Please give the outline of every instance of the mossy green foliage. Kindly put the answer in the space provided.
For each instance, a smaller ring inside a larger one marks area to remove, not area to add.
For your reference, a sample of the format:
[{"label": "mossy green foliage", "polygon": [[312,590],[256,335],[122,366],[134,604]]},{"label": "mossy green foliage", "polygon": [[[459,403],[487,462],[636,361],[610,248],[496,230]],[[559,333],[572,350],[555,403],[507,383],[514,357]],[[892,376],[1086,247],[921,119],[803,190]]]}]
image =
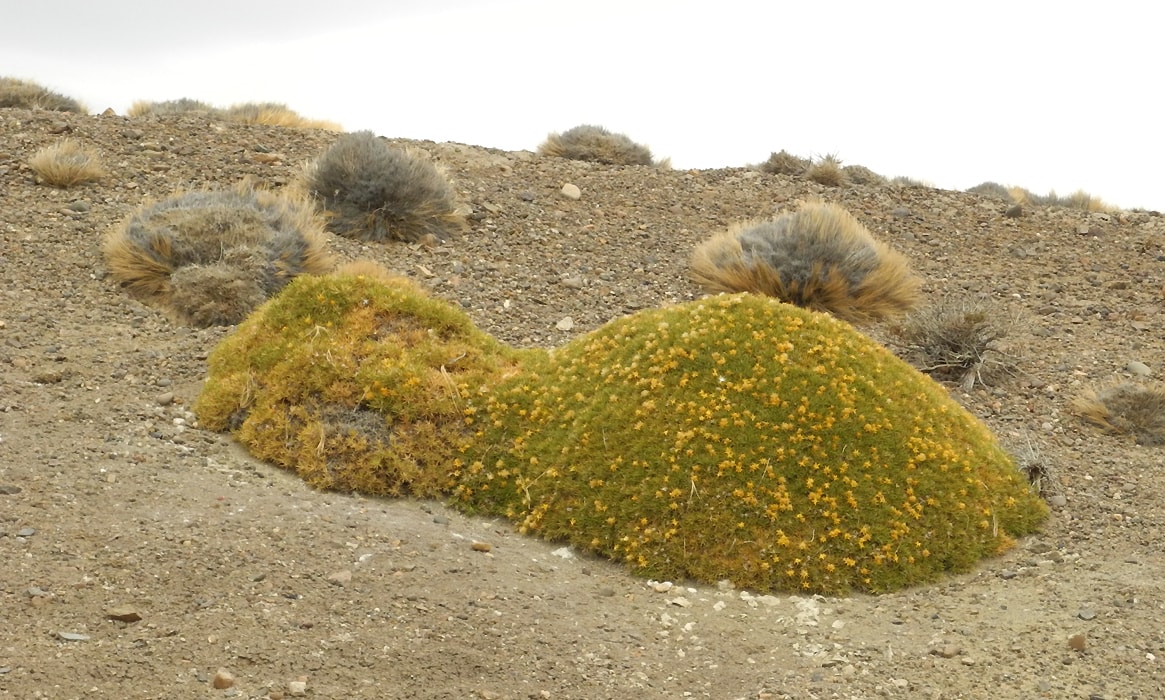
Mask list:
[{"label": "mossy green foliage", "polygon": [[209,377],[195,409],[203,428],[231,431],[255,456],[295,471],[314,487],[379,495],[411,494],[428,497],[450,491],[455,459],[471,434],[480,391],[513,370],[520,355],[476,328],[462,311],[433,298],[403,278],[397,280],[351,275],[298,278],[253,314],[215,349],[209,360]]},{"label": "mossy green foliage", "polygon": [[461,456],[462,476],[454,500],[467,511],[507,516],[528,532],[619,560],[646,577],[712,582],[727,578],[739,586],[768,591],[883,592],[931,580],[947,571],[967,571],[979,559],[1010,547],[1013,537],[1032,532],[1045,517],[1047,509],[985,426],[955,403],[942,388],[842,321],[755,294],[722,295],[619,319],[545,356],[531,359],[522,372],[491,392],[478,437]]}]

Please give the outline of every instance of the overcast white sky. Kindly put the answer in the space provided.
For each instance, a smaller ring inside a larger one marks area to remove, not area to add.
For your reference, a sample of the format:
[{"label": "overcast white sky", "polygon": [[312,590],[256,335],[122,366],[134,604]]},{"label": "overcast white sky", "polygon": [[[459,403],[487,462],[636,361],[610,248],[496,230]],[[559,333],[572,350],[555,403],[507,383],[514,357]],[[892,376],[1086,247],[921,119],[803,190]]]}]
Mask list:
[{"label": "overcast white sky", "polygon": [[209,0],[183,4],[154,0],[0,0],[0,75],[31,79],[85,102],[91,109],[124,112],[134,100],[188,97],[224,106],[239,101],[281,101],[307,117],[338,121],[348,130],[369,129],[386,136],[455,141],[510,150],[535,148],[548,133],[591,122],[628,135],[681,168],[725,167],[760,161],[777,149],[805,156],[832,153],[886,175],[906,175],[958,190],[989,180],[1063,194],[1081,188],[1123,207],[1165,208],[1165,189],[1158,174],[1165,161],[1160,70],[1165,64],[1165,46],[1159,35],[1165,10],[1150,2],[1121,0],[1098,3],[981,0],[974,3],[896,0],[815,2],[606,0],[563,2],[524,0],[316,0]]}]

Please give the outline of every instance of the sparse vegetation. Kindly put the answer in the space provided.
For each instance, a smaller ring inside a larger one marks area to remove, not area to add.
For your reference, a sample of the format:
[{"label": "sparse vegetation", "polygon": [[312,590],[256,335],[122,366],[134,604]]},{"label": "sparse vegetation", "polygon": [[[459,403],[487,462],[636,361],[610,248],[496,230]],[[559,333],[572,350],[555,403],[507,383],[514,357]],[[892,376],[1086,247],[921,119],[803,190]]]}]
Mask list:
[{"label": "sparse vegetation", "polygon": [[453,188],[443,173],[419,151],[394,148],[367,130],[342,136],[306,169],[305,187],[327,212],[329,229],[340,235],[363,240],[381,242],[391,240],[418,241],[430,236],[442,241],[461,232],[468,226],[465,217],[457,203]]},{"label": "sparse vegetation", "polygon": [[1073,408],[1084,420],[1110,433],[1132,435],[1138,443],[1146,445],[1165,445],[1165,389],[1128,382],[1123,382],[1100,390],[1091,390],[1074,400]]},{"label": "sparse vegetation", "polygon": [[1017,320],[997,304],[984,300],[971,300],[964,298],[949,298],[914,312],[893,328],[892,332],[903,345],[916,366],[922,371],[939,377],[957,381],[969,391],[974,385],[1014,371],[1019,361],[1016,351],[1005,343]]},{"label": "sparse vegetation", "polygon": [[986,427],[955,403],[946,391],[847,324],[754,294],[713,297],[624,317],[524,365],[524,371],[489,393],[475,424],[481,432],[465,451],[455,503],[474,512],[508,517],[522,531],[624,562],[639,576],[671,580],[689,578],[709,584],[724,579],[753,590],[843,593],[854,589],[879,593],[929,581],[948,571],[967,571],[981,558],[1009,548],[1014,537],[1032,532],[1046,516],[1045,506]]},{"label": "sparse vegetation", "polygon": [[40,149],[30,158],[28,165],[35,174],[38,182],[57,187],[66,188],[99,181],[107,174],[104,164],[97,152],[71,139],[63,139],[54,144]]},{"label": "sparse vegetation", "polygon": [[207,103],[187,98],[156,102],[152,101],[139,101],[134,103],[127,112],[128,116],[132,118],[148,116],[166,116],[180,114],[204,114],[212,116],[222,116],[222,111]]},{"label": "sparse vegetation", "polygon": [[310,203],[265,191],[244,183],[232,190],[182,192],[155,203],[143,205],[107,237],[103,251],[111,276],[135,298],[164,310],[178,322],[197,326],[226,325],[239,322],[260,303],[300,274],[323,274],[334,266],[324,247],[321,224]]},{"label": "sparse vegetation", "polygon": [[804,175],[809,169],[812,164],[809,159],[792,155],[784,150],[772,153],[769,158],[757,167],[764,173],[797,176]]},{"label": "sparse vegetation", "polygon": [[291,110],[287,105],[279,103],[241,103],[222,109],[204,102],[187,98],[181,98],[162,102],[144,101],[135,102],[127,112],[129,117],[164,116],[183,114],[202,114],[211,118],[247,124],[255,124],[305,129],[316,129],[339,132],[343,130],[341,126],[332,121],[308,119]]},{"label": "sparse vegetation", "polygon": [[611,132],[603,127],[594,125],[580,125],[561,133],[551,133],[538,149],[541,155],[613,165],[653,165],[653,158],[650,149],[633,141],[624,134]]},{"label": "sparse vegetation", "polygon": [[84,106],[76,100],[52,91],[34,82],[0,76],[0,108],[37,109],[65,112],[83,113],[87,111]]},{"label": "sparse vegetation", "polygon": [[282,103],[246,103],[233,105],[222,112],[224,119],[249,124],[258,124],[293,128],[316,129],[340,132],[343,128],[334,122],[310,119],[303,117]]},{"label": "sparse vegetation", "polygon": [[842,161],[834,154],[829,154],[816,159],[805,174],[808,179],[823,185],[831,187],[839,187],[846,183],[845,173],[842,167]]},{"label": "sparse vegetation", "polygon": [[857,165],[849,165],[842,168],[845,180],[850,183],[858,185],[878,185],[885,184],[886,179],[865,166]]},{"label": "sparse vegetation", "polygon": [[990,181],[986,181],[965,190],[969,193],[976,194],[987,197],[1006,200],[1012,200],[1011,194],[1008,188],[998,183]]},{"label": "sparse vegetation", "polygon": [[920,281],[911,273],[904,257],[876,239],[845,209],[835,204],[813,203],[792,214],[785,214],[770,220],[737,225],[699,245],[693,254],[691,267],[694,280],[708,293],[745,291],[771,296],[802,307],[829,312],[847,321],[862,322],[894,316],[909,311],[918,301]]},{"label": "sparse vegetation", "polygon": [[456,479],[455,462],[473,433],[485,388],[514,371],[521,352],[508,349],[474,327],[466,314],[448,303],[432,298],[406,279],[387,277],[378,272],[371,276],[348,273],[299,278],[229,335],[209,357],[209,377],[194,409],[202,425],[211,430],[230,430],[253,455],[294,471],[316,488],[389,496],[411,494],[428,498],[450,492]]},{"label": "sparse vegetation", "polygon": [[930,183],[905,176],[897,176],[889,180],[889,184],[899,187],[917,187],[930,188],[933,186]]}]

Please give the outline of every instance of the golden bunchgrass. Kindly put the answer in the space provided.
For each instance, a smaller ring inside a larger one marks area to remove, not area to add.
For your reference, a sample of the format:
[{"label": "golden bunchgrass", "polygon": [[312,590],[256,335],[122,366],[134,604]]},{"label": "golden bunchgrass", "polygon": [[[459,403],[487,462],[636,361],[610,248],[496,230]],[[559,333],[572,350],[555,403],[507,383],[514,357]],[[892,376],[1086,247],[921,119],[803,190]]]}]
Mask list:
[{"label": "golden bunchgrass", "polygon": [[245,181],[232,189],[184,191],[157,202],[145,203],[106,236],[103,250],[110,276],[136,298],[166,311],[176,322],[195,326],[228,325],[238,322],[298,274],[325,274],[335,265],[326,248],[322,222],[309,201],[265,190]]},{"label": "golden bunchgrass", "polygon": [[763,173],[778,174],[794,176],[804,175],[812,164],[810,159],[793,155],[784,150],[773,152],[767,160],[757,166]]},{"label": "golden bunchgrass", "polygon": [[222,116],[227,120],[250,124],[255,124],[305,129],[315,129],[339,132],[343,131],[342,127],[335,122],[305,118],[282,103],[242,103],[234,105],[222,111]]},{"label": "golden bunchgrass", "polygon": [[253,455],[294,471],[314,487],[388,496],[407,494],[429,497],[447,493],[453,486],[456,459],[472,434],[484,389],[514,371],[521,352],[508,349],[475,327],[462,310],[429,296],[405,278],[387,278],[378,272],[372,276],[341,274],[299,278],[244,322],[214,350],[209,359],[209,377],[194,409],[203,427],[218,431],[230,430]]},{"label": "golden bunchgrass", "polygon": [[108,174],[101,158],[96,151],[71,139],[62,139],[56,143],[38,150],[28,161],[28,165],[36,175],[38,182],[61,188],[66,188],[99,181]]},{"label": "golden bunchgrass", "polygon": [[877,239],[845,209],[832,203],[809,203],[795,213],[781,215],[775,219],[742,223],[718,234],[698,246],[692,255],[691,272],[694,281],[709,293],[745,291],[770,296],[810,309],[827,311],[849,322],[866,322],[906,313],[918,303],[920,280],[911,273],[907,259]]},{"label": "golden bunchgrass", "polygon": [[845,172],[842,166],[842,161],[834,154],[828,154],[817,159],[813,162],[804,175],[809,179],[823,185],[831,187],[839,187],[847,182]]},{"label": "golden bunchgrass", "polygon": [[1165,389],[1128,382],[1122,382],[1096,390],[1089,390],[1073,401],[1073,410],[1086,421],[1101,428],[1110,433],[1132,435],[1138,443],[1149,445],[1165,445]]},{"label": "golden bunchgrass", "polygon": [[40,109],[64,112],[85,113],[87,110],[83,104],[74,99],[50,90],[35,82],[9,77],[0,76],[0,108]]},{"label": "golden bunchgrass", "polygon": [[978,560],[1010,548],[1014,537],[1031,533],[1046,516],[1046,507],[986,427],[950,398],[947,391],[844,322],[760,296],[745,294],[714,297],[622,318],[524,365],[524,371],[491,393],[477,422],[480,432],[461,458],[461,478],[454,502],[474,512],[508,517],[523,531],[621,561],[645,577],[713,582],[728,578],[738,586],[765,591],[882,592],[933,580],[945,572],[968,571]]},{"label": "golden bunchgrass", "polygon": [[[613,165],[653,165],[653,158],[650,149],[631,140],[627,135],[612,132],[601,126],[583,124],[559,133],[551,133],[537,150],[541,155]],[[660,162],[662,167],[670,167],[670,158]]]}]

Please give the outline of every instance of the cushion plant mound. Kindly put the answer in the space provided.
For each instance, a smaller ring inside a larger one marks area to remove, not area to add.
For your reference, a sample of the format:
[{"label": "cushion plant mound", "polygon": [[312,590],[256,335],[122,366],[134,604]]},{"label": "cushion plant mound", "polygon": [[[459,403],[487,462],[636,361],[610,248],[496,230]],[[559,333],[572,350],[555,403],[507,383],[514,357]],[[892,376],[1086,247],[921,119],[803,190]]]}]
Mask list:
[{"label": "cushion plant mound", "polygon": [[712,582],[727,578],[737,585],[764,591],[883,592],[934,579],[946,571],[968,571],[977,560],[1009,548],[1013,537],[1032,532],[1046,516],[1046,508],[985,426],[949,398],[944,389],[844,322],[760,295],[723,295],[619,319],[541,358],[532,357],[521,372],[492,391],[479,425],[479,435],[462,457],[462,476],[454,498],[469,511],[507,516],[526,531],[620,560],[646,577]]},{"label": "cushion plant mound", "polygon": [[247,319],[215,349],[209,360],[209,377],[194,409],[204,428],[230,431],[257,457],[295,471],[314,487],[381,495],[435,495],[450,490],[455,459],[470,433],[481,389],[512,371],[519,355],[476,328],[462,311],[431,297],[403,278],[335,274],[321,277],[299,277]]}]

